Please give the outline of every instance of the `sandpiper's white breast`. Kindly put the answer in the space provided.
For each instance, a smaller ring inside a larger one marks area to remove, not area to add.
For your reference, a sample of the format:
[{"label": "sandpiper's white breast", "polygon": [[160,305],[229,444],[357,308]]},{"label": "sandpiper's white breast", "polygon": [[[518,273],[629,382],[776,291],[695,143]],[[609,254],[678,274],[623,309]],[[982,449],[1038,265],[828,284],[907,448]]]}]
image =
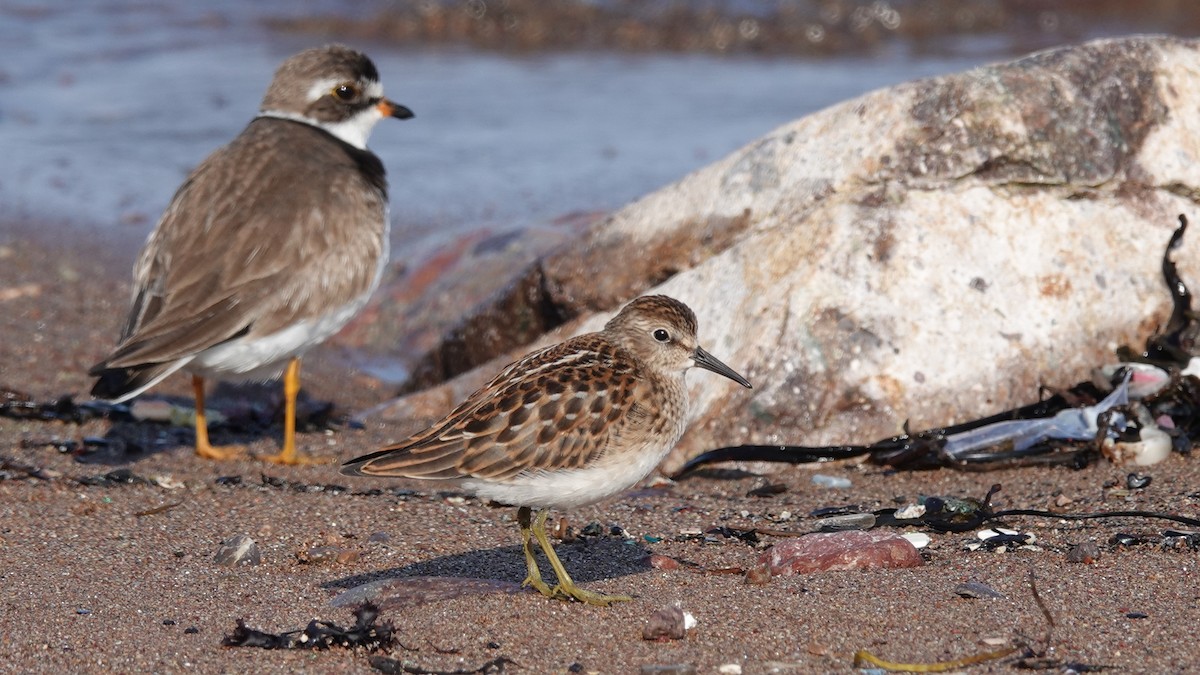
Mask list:
[{"label": "sandpiper's white breast", "polygon": [[572,508],[600,501],[629,489],[652,472],[675,445],[682,433],[683,427],[681,422],[677,433],[670,433],[665,437],[652,439],[639,446],[632,446],[606,456],[599,462],[585,468],[550,471],[529,471],[500,482],[470,478],[462,479],[459,484],[482,500],[536,508]]}]

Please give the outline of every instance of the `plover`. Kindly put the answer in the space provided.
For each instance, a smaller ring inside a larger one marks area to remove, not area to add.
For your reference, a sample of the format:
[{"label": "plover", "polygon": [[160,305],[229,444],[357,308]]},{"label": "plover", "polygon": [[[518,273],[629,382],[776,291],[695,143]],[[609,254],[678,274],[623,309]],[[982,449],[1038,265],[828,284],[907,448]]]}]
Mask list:
[{"label": "plover", "polygon": [[269,380],[284,370],[285,424],[282,451],[266,459],[282,463],[300,463],[295,447],[295,402],[299,387],[299,360],[304,351],[333,335],[359,311],[378,284],[388,259],[387,185],[382,161],[365,147],[372,128],[383,118],[410,119],[412,111],[385,98],[376,67],[366,55],[343,46],[331,45],[304,51],[286,60],[275,73],[257,115],[232,142],[213,153],[187,177],[146,242],[135,267],[131,309],[114,352],[88,372],[98,378],[91,392],[95,397],[119,402],[134,397],[180,369],[192,373],[196,405],[196,454],[220,460],[236,454],[237,448],[216,448],[209,443],[204,404],[204,378]]}]

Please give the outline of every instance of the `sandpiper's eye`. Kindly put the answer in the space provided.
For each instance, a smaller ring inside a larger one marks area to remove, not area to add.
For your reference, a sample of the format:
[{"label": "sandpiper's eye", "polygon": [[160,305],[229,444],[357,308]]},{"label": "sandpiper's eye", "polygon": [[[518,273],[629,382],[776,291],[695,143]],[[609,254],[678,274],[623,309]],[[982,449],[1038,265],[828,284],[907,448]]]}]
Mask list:
[{"label": "sandpiper's eye", "polygon": [[332,93],[339,99],[343,101],[350,101],[356,98],[360,94],[358,89],[353,83],[343,83],[338,85],[334,88]]},{"label": "sandpiper's eye", "polygon": [[661,328],[654,330],[653,335],[654,339],[660,342],[665,343],[670,341],[670,336],[667,330]]}]

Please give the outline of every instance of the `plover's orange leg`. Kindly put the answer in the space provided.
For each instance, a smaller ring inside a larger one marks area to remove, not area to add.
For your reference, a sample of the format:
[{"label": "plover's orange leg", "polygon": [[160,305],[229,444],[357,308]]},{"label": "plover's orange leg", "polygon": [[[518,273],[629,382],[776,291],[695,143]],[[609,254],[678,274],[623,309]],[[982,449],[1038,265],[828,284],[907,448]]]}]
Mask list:
[{"label": "plover's orange leg", "polygon": [[284,375],[285,412],[283,446],[279,453],[261,458],[262,460],[283,465],[296,465],[326,463],[322,460],[298,456],[295,445],[296,403],[300,387],[300,361],[299,357],[293,357],[289,362]]},{"label": "plover's orange leg", "polygon": [[558,579],[558,584],[551,589],[548,595],[562,599],[572,599],[592,605],[601,606],[608,606],[615,602],[632,601],[633,597],[624,595],[607,595],[583,589],[575,584],[565,569],[555,552],[545,531],[545,523],[548,513],[548,509],[544,509],[539,512],[536,521],[532,527],[532,531],[547,558]]},{"label": "plover's orange leg", "polygon": [[244,451],[241,447],[235,446],[213,447],[209,441],[205,405],[204,378],[193,374],[193,384],[195,403],[195,454],[201,457],[216,460],[226,460],[235,458]]},{"label": "plover's orange leg", "polygon": [[288,465],[299,464],[295,447],[295,426],[296,400],[300,388],[299,365],[299,359],[294,357],[289,362],[284,374],[283,383],[285,402],[285,411],[283,445],[279,453],[260,458],[265,461]]}]

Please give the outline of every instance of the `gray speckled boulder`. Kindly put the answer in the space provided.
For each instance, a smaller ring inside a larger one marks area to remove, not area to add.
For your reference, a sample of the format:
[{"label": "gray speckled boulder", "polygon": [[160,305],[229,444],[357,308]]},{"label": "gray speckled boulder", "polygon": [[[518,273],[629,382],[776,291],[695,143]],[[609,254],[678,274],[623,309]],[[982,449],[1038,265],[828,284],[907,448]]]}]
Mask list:
[{"label": "gray speckled boulder", "polygon": [[[951,424],[1031,401],[1039,384],[1068,385],[1085,378],[1121,344],[1140,344],[1168,315],[1171,302],[1159,272],[1162,253],[1180,213],[1192,214],[1200,184],[1200,42],[1138,36],[1037,53],[1021,60],[876,91],[788,124],[732,155],[632,204],[593,227],[577,244],[544,258],[531,269],[539,300],[578,317],[557,334],[595,329],[629,297],[651,291],[674,295],[697,310],[703,345],[755,383],[751,392],[703,374],[692,374],[694,423],[664,468],[677,467],[686,456],[718,445],[748,443],[828,444],[869,441],[898,432],[907,419],[914,429]],[[432,414],[497,370],[494,362],[435,391],[383,409],[384,416]],[[1183,278],[1200,279],[1194,236],[1177,256]],[[512,310],[514,298],[532,296],[519,284],[496,304]]]}]

